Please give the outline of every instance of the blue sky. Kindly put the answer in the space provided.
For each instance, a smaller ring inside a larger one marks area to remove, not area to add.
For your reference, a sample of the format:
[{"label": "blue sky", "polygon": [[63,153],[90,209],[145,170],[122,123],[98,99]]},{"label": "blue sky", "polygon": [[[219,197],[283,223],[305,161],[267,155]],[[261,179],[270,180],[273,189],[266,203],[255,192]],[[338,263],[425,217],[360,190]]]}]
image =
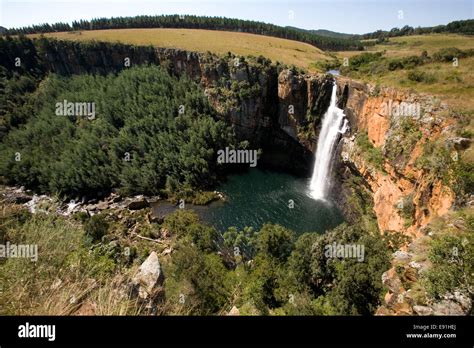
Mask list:
[{"label": "blue sky", "polygon": [[9,28],[41,23],[68,22],[75,20],[101,17],[170,14],[188,14],[229,17],[262,21],[284,26],[288,25],[308,29],[326,29],[335,31],[360,34],[381,29],[385,30],[406,25],[415,26],[429,26],[449,23],[449,21],[474,18],[474,0],[298,0],[294,1],[272,0],[0,0],[0,25]]}]

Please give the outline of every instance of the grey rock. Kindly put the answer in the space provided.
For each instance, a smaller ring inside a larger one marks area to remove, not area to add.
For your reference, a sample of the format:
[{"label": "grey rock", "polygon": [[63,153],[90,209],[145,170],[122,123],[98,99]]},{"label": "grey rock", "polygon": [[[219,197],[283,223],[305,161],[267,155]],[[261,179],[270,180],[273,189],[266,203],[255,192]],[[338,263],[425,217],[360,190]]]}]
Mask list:
[{"label": "grey rock", "polygon": [[412,307],[415,313],[421,316],[425,316],[432,315],[433,313],[433,309],[429,307],[425,306],[416,305]]},{"label": "grey rock", "polygon": [[413,255],[410,253],[404,251],[398,250],[394,253],[393,252],[393,256],[396,261],[407,263],[410,261]]},{"label": "grey rock", "polygon": [[394,277],[390,277],[390,275],[388,271],[382,274],[382,283],[388,288],[390,292],[394,293],[398,293],[401,286],[401,282],[398,277],[392,278]]},{"label": "grey rock", "polygon": [[466,312],[469,312],[472,306],[472,302],[471,298],[467,295],[457,290],[452,293],[450,293],[444,296],[444,299],[454,301],[460,305]]},{"label": "grey rock", "polygon": [[145,300],[148,299],[152,299],[156,296],[158,291],[163,283],[164,277],[158,257],[157,252],[152,252],[139,268],[132,280],[132,285],[134,289],[138,294],[138,297]]},{"label": "grey rock", "polygon": [[109,203],[106,201],[102,201],[100,202],[96,205],[96,208],[99,210],[105,210],[109,208]]},{"label": "grey rock", "polygon": [[138,210],[143,209],[149,207],[149,204],[146,198],[145,197],[140,195],[133,198],[128,199],[127,202],[127,208],[131,210]]},{"label": "grey rock", "polygon": [[230,311],[229,311],[227,315],[230,316],[239,316],[240,314],[240,313],[239,309],[235,306],[234,305]]},{"label": "grey rock", "polygon": [[467,313],[462,307],[461,305],[454,301],[450,300],[443,300],[441,301],[436,303],[432,305],[434,315],[466,315]]},{"label": "grey rock", "polygon": [[461,150],[465,149],[470,146],[471,141],[469,138],[457,137],[456,138],[452,138],[448,139],[448,142],[453,145],[456,150]]},{"label": "grey rock", "polygon": [[420,263],[413,261],[409,263],[409,266],[415,269],[419,270],[423,267],[422,266]]}]

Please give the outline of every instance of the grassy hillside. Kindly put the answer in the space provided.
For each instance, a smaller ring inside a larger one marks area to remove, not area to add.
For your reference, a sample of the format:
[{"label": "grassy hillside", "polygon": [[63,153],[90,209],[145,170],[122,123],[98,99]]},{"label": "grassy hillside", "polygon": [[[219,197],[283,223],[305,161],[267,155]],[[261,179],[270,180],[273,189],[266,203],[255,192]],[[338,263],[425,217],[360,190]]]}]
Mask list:
[{"label": "grassy hillside", "polygon": [[[352,63],[360,57],[361,53],[356,51],[346,52],[339,52],[335,55],[341,64],[344,58],[349,58],[349,71],[343,73],[363,81],[436,95],[442,100],[458,111],[474,113],[474,101],[472,97],[472,91],[474,87],[474,57],[460,58],[458,66],[453,66],[452,61],[427,61],[421,65],[413,66],[408,65],[401,69],[390,70],[385,67],[392,60],[415,56],[420,57],[425,50],[428,57],[434,57],[439,50],[455,48],[466,51],[474,48],[474,40],[469,36],[453,34],[431,34],[427,35],[419,35],[390,38],[388,42],[368,47],[367,52],[372,53],[381,52],[381,58],[372,58],[372,61],[363,64],[366,68],[352,68]],[[417,79],[416,75],[424,78]]]},{"label": "grassy hillside", "polygon": [[[52,33],[44,34],[45,36],[71,40],[93,40],[134,44],[141,45],[153,45],[158,47],[177,48],[200,52],[208,51],[219,54],[224,54],[230,51],[238,55],[262,55],[272,60],[299,67],[306,68],[314,61],[327,58],[324,52],[313,46],[301,42],[253,34],[221,31],[192,29],[113,29],[109,30]],[[39,37],[39,34],[35,34],[31,37]]]},{"label": "grassy hillside", "polygon": [[[461,35],[457,34],[431,34],[427,35],[420,35],[406,36],[390,38],[388,42],[382,43],[367,47],[367,51],[372,52],[377,52],[386,51],[385,55],[388,57],[400,57],[412,55],[420,55],[425,49],[429,55],[442,48],[455,47],[466,49],[474,48],[474,40],[472,36]],[[341,52],[343,51],[336,53],[340,57],[350,57],[361,53],[359,51],[351,51]],[[365,40],[365,42],[374,41],[372,40]]]}]

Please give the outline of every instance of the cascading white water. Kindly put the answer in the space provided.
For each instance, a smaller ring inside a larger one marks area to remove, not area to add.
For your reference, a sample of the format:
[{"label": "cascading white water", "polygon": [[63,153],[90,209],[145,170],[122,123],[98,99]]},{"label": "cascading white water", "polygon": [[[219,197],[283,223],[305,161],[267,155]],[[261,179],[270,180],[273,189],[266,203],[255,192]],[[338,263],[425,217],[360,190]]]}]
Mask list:
[{"label": "cascading white water", "polygon": [[336,143],[341,133],[345,133],[348,125],[343,110],[337,107],[337,99],[336,95],[337,87],[336,83],[334,83],[329,107],[323,117],[322,126],[317,145],[314,167],[309,189],[309,194],[313,199],[326,200],[331,183],[331,173]]}]

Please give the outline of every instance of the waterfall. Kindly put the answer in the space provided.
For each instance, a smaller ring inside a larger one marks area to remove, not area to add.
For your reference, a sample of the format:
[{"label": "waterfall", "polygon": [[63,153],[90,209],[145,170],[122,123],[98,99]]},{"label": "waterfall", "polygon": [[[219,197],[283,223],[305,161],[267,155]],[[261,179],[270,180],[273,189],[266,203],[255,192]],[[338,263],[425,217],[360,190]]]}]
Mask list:
[{"label": "waterfall", "polygon": [[310,186],[309,195],[315,199],[326,200],[331,183],[331,174],[336,144],[339,138],[339,134],[343,134],[347,130],[348,124],[344,114],[343,110],[337,107],[337,100],[336,95],[337,85],[334,83],[329,107],[323,117],[321,131],[318,140],[314,166]]}]

